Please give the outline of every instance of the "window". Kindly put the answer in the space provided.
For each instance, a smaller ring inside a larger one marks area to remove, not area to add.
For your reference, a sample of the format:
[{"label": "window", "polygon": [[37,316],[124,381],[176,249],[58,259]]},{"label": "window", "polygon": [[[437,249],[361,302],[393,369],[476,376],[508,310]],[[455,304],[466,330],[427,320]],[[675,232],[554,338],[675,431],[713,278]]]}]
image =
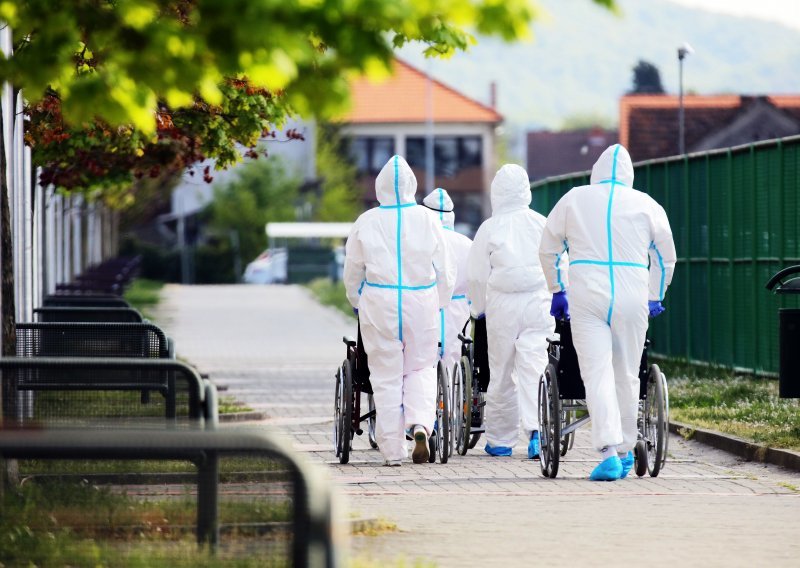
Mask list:
[{"label": "window", "polygon": [[[479,136],[459,137],[448,137],[443,136],[434,138],[434,163],[436,176],[452,177],[462,170],[469,167],[480,167],[482,163],[482,141]],[[426,137],[409,137],[406,141],[406,157],[410,166],[425,170],[427,164],[426,155]]]},{"label": "window", "polygon": [[352,161],[360,174],[377,174],[394,154],[394,139],[390,137],[354,137],[350,143],[350,154]]}]

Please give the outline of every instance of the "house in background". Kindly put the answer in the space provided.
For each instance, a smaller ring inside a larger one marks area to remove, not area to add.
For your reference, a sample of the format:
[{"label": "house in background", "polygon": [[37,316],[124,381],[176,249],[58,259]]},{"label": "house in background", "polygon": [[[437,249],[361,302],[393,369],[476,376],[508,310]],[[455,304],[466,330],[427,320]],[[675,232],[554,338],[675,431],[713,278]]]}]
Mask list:
[{"label": "house in background", "polygon": [[[418,183],[418,201],[437,186],[447,189],[454,201],[457,223],[467,223],[475,229],[489,212],[488,194],[492,177],[496,169],[496,129],[502,120],[501,115],[492,107],[467,97],[456,90],[428,77],[425,73],[402,61],[395,59],[393,76],[384,82],[375,83],[361,77],[351,84],[352,107],[342,119],[341,133],[349,143],[350,152],[357,167],[365,206],[375,205],[374,183],[378,172],[395,153],[404,156],[415,173]],[[426,187],[426,139],[429,116],[433,120],[434,187]]]},{"label": "house in background", "polygon": [[[685,146],[688,153],[728,147],[765,140],[800,134],[800,95],[750,96],[729,95],[709,96],[692,96],[684,96],[685,132]],[[620,98],[620,143],[627,147],[634,161],[660,158],[679,154],[678,97],[673,95],[631,95]]]},{"label": "house in background", "polygon": [[598,127],[565,131],[531,131],[527,133],[526,142],[527,169],[530,180],[534,181],[550,177],[581,171],[590,170],[603,151],[609,146],[618,142],[618,132],[614,130],[607,130]]}]

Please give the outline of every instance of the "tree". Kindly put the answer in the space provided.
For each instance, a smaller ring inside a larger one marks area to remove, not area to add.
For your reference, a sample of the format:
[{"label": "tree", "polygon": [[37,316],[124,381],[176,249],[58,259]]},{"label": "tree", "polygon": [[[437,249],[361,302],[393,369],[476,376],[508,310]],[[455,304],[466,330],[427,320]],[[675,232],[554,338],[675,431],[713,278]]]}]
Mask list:
[{"label": "tree", "polygon": [[665,92],[662,85],[659,71],[657,67],[653,64],[640,59],[633,69],[633,85],[630,94],[662,94]]},{"label": "tree", "polygon": [[347,155],[345,146],[336,126],[329,124],[323,124],[318,129],[316,155],[318,175],[320,179],[318,198],[315,200],[313,218],[317,221],[340,221],[344,222],[353,221],[363,209],[360,199],[356,168]]},{"label": "tree", "polygon": [[287,174],[282,163],[276,156],[266,160],[262,159],[253,160],[240,167],[236,179],[215,189],[214,199],[209,208],[209,226],[219,245],[228,249],[231,231],[238,231],[240,257],[248,261],[256,257],[266,247],[265,226],[267,222],[294,221],[298,198],[299,180],[291,177]]},{"label": "tree", "polygon": [[[42,164],[51,149],[52,181],[98,193],[124,185],[125,167],[131,176],[142,169],[134,158],[144,157],[149,143],[157,153],[189,132],[205,142],[223,157],[235,151],[236,136],[229,136],[247,121],[247,133],[262,129],[265,119],[279,127],[290,109],[300,113],[323,115],[342,109],[347,97],[347,77],[354,72],[378,75],[389,71],[393,49],[413,41],[422,42],[427,55],[448,56],[475,40],[465,29],[511,41],[527,36],[534,9],[529,0],[452,0],[445,2],[378,0],[279,2],[272,0],[69,0],[1,0],[0,19],[13,30],[14,52],[0,60],[0,81],[10,83],[15,93],[22,89],[32,108],[47,104],[46,97],[56,98],[62,136],[52,148],[35,147],[34,162]],[[234,81],[246,82],[246,89],[263,90],[253,114],[248,102],[236,117],[220,109],[239,95],[230,88]],[[0,243],[4,266],[11,255],[7,202],[2,207]],[[3,302],[3,350],[13,349],[13,338],[4,331],[13,326],[13,306]],[[79,161],[85,158],[89,176],[70,171],[58,161],[71,150]],[[185,155],[174,154],[165,161],[174,165],[195,156],[190,135]],[[41,141],[55,129],[56,109],[44,117]],[[0,174],[0,194],[8,200],[6,178]],[[173,130],[178,138],[158,139],[159,132]],[[179,112],[195,116],[180,125]],[[614,0],[590,0],[612,8]],[[14,284],[4,269],[4,286]],[[88,165],[92,155],[97,157],[93,168]],[[123,156],[117,163],[108,154]]]}]

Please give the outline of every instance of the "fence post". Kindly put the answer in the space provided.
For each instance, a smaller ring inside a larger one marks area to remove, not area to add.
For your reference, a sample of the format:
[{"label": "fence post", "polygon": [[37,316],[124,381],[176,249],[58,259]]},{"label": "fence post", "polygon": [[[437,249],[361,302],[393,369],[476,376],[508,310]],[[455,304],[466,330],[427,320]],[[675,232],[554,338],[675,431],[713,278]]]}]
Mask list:
[{"label": "fence post", "polygon": [[692,260],[691,250],[692,246],[691,205],[689,197],[689,158],[685,153],[681,161],[683,169],[683,194],[684,212],[686,228],[686,239],[684,244],[686,259],[686,297],[684,319],[684,323],[683,327],[686,335],[686,342],[687,348],[686,359],[692,361],[693,345],[693,338],[691,322],[692,306],[692,288],[691,284]]},{"label": "fence post", "polygon": [[760,330],[758,308],[758,296],[761,292],[761,288],[758,277],[758,214],[757,199],[758,195],[757,186],[757,173],[755,149],[755,144],[750,144],[749,148],[751,171],[752,207],[752,258],[751,262],[753,273],[752,277],[753,281],[753,296],[751,300],[753,308],[754,340],[755,351],[753,365],[753,373],[755,374],[758,368],[758,365],[761,360],[760,339]]},{"label": "fence post", "polygon": [[[738,288],[736,284],[735,271],[735,241],[733,215],[734,204],[733,187],[733,159],[732,152],[729,148],[726,153],[728,193],[727,206],[728,241],[728,257],[730,278],[732,282],[732,286],[730,298],[730,309],[732,314],[735,314],[737,306],[736,299]],[[732,345],[729,346],[730,354],[731,366],[735,366],[735,356],[737,341],[737,325],[732,326]]]},{"label": "fence post", "polygon": [[715,336],[713,330],[714,323],[712,316],[711,293],[712,271],[712,246],[713,232],[711,208],[711,193],[710,156],[707,152],[705,157],[706,165],[706,173],[705,177],[706,193],[706,221],[707,225],[706,234],[707,260],[707,276],[706,287],[704,291],[708,325],[707,334],[705,339],[706,343],[706,351],[710,360],[716,363],[716,358],[713,354],[712,342],[711,338]]}]

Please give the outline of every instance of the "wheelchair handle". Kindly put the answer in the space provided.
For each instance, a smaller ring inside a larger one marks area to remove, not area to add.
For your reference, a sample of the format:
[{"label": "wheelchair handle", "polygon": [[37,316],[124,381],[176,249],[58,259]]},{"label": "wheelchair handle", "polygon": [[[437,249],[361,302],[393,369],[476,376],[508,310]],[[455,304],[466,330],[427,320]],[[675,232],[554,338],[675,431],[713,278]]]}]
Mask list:
[{"label": "wheelchair handle", "polygon": [[[791,291],[796,294],[795,290],[800,291],[800,285],[793,283],[800,278],[794,278],[784,281],[785,278],[794,274],[800,274],[800,265],[795,265],[784,269],[772,276],[765,286],[768,290],[780,293],[782,288],[787,288],[786,292]],[[779,283],[781,285],[774,289]]]}]

